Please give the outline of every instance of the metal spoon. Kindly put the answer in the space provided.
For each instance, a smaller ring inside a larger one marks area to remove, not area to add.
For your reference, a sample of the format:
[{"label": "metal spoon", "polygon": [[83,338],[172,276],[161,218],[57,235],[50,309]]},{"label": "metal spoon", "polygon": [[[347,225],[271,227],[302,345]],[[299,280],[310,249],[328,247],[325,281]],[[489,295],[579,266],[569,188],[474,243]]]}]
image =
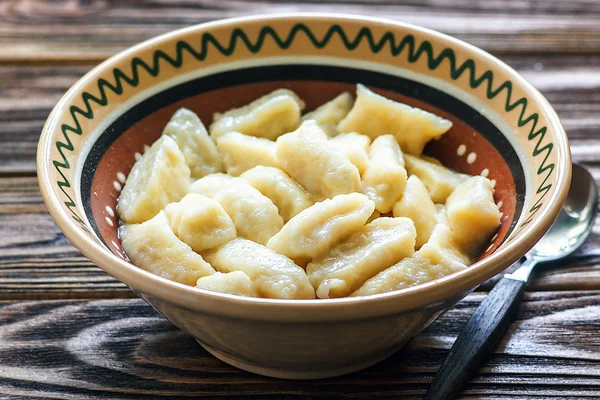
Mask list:
[{"label": "metal spoon", "polygon": [[536,265],[556,261],[566,257],[582,246],[590,234],[595,220],[598,202],[598,190],[592,176],[584,167],[574,164],[569,192],[558,218],[543,238],[520,260],[520,266],[514,273],[505,275],[496,285],[476,310],[455,342],[446,359],[438,371],[425,397],[426,400],[449,400],[456,396],[484,362],[487,356],[495,347],[516,315],[528,279]]}]

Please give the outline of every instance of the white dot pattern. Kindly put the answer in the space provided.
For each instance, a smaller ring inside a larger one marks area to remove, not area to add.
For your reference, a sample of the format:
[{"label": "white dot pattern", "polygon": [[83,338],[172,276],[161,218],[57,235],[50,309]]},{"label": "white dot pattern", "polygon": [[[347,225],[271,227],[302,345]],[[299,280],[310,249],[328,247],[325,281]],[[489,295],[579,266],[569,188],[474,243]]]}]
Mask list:
[{"label": "white dot pattern", "polygon": [[118,181],[114,181],[113,184],[113,188],[114,186],[115,190],[120,191],[122,190],[122,186],[121,185]]},{"label": "white dot pattern", "polygon": [[476,161],[477,157],[476,153],[472,152],[467,156],[467,163],[472,164]]},{"label": "white dot pattern", "polygon": [[461,144],[457,149],[457,155],[461,156],[465,154],[467,149],[465,145],[463,144]]},{"label": "white dot pattern", "polygon": [[113,210],[110,206],[107,206],[105,207],[106,211],[110,217],[114,217],[115,216],[115,212]]},{"label": "white dot pattern", "polygon": [[119,182],[124,183],[125,183],[126,179],[125,173],[124,175],[122,172],[118,172],[117,174],[117,178]]}]

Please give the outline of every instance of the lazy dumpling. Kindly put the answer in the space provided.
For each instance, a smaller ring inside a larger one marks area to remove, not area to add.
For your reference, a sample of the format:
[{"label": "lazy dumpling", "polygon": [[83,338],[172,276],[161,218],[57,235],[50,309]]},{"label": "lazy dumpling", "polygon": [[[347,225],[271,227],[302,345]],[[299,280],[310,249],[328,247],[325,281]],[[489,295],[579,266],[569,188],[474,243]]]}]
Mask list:
[{"label": "lazy dumpling", "polygon": [[394,204],[402,195],[407,181],[407,172],[404,166],[404,162],[403,155],[396,141],[392,135],[384,135],[376,138],[371,145],[369,151],[369,165],[362,177],[362,183],[363,191],[369,198],[375,202],[376,209],[382,213],[387,213],[391,211]]},{"label": "lazy dumpling", "polygon": [[357,97],[353,107],[346,117],[338,126],[339,132],[358,132],[366,135],[373,139],[382,134],[392,134],[396,139],[404,152],[417,155],[421,154],[426,143],[432,139],[440,136],[448,131],[452,126],[452,122],[436,115],[389,99],[373,92],[363,85],[357,84]]},{"label": "lazy dumpling", "polygon": [[279,89],[259,98],[246,106],[230,110],[222,114],[215,114],[214,121],[210,127],[210,134],[214,141],[226,133],[236,131],[247,135],[261,137],[274,140],[281,135],[295,129],[300,125],[301,113],[305,106],[303,101],[293,92],[287,89]]},{"label": "lazy dumpling", "polygon": [[194,193],[190,193],[178,202],[168,204],[165,208],[165,212],[168,218],[170,227],[179,239],[186,243],[196,252],[201,252],[228,242],[236,237],[236,230],[233,222],[229,216],[218,202],[210,198]]},{"label": "lazy dumpling", "polygon": [[259,165],[276,167],[280,168],[280,164],[277,159],[275,142],[264,138],[259,138],[242,134],[238,132],[230,132],[222,136],[217,139],[217,147],[222,156],[228,174],[235,176],[239,175],[245,171]]},{"label": "lazy dumpling", "polygon": [[195,285],[198,278],[215,273],[214,269],[198,254],[176,236],[170,228],[168,220],[164,211],[160,211],[155,217],[141,224],[125,225],[121,228],[120,234],[123,249],[129,258],[135,265],[164,278],[188,285]]},{"label": "lazy dumpling", "polygon": [[284,170],[299,183],[312,195],[318,199],[335,197],[335,195],[356,192],[360,192],[360,175],[357,168],[353,165],[343,153],[332,145],[314,120],[306,120],[296,131],[288,133],[278,138],[276,142],[276,154]]},{"label": "lazy dumpling", "polygon": [[304,264],[320,254],[326,251],[332,246],[349,236],[355,231],[365,224],[374,211],[374,203],[364,195],[357,193],[352,193],[345,195],[339,195],[315,204],[301,212],[287,222],[281,230],[268,241],[267,247],[290,258],[300,265]]},{"label": "lazy dumpling", "polygon": [[474,255],[479,253],[500,225],[500,212],[494,201],[492,184],[489,179],[479,176],[472,176],[456,187],[456,188],[448,198],[446,204],[448,221],[456,240],[469,254]]},{"label": "lazy dumpling", "polygon": [[425,187],[418,177],[414,175],[408,178],[402,198],[393,205],[393,213],[394,217],[409,217],[415,224],[417,234],[416,241],[416,248],[418,249],[428,241],[438,219],[438,209],[431,199]]},{"label": "lazy dumpling", "polygon": [[257,243],[241,238],[237,238],[232,241],[220,247],[205,253],[205,257],[218,271],[226,273],[240,270],[250,277],[261,297],[287,299],[315,299],[315,293],[303,269],[288,258],[273,251]]},{"label": "lazy dumpling", "polygon": [[124,187],[118,200],[117,212],[124,223],[140,223],[152,218],[169,203],[180,200],[187,192],[190,180],[190,170],[186,163],[184,156],[174,140],[168,136],[163,136],[154,143],[134,165],[128,177]]},{"label": "lazy dumpling", "polygon": [[417,157],[409,155],[405,155],[406,169],[410,175],[416,175],[426,187],[431,199],[435,203],[445,203],[447,198],[459,184],[469,177],[468,176],[454,171],[444,166],[435,159],[423,156]]},{"label": "lazy dumpling", "polygon": [[231,271],[233,272],[225,273],[217,272],[211,275],[199,278],[196,284],[196,287],[202,289],[215,292],[237,295],[247,297],[259,297],[259,295],[255,285],[249,277],[243,271]]},{"label": "lazy dumpling", "polygon": [[249,183],[272,201],[278,209],[281,216],[286,223],[288,221],[302,211],[314,204],[308,193],[284,172],[280,169],[272,167],[262,166],[257,166],[243,173],[240,177]]},{"label": "lazy dumpling", "polygon": [[308,264],[306,270],[309,280],[316,289],[317,297],[322,298],[330,298],[347,296],[357,289],[368,279],[405,258],[413,255],[416,234],[413,222],[407,218],[388,218],[384,217],[375,220],[359,229],[348,238]]},{"label": "lazy dumpling", "polygon": [[468,256],[463,253],[458,245],[454,240],[451,230],[445,224],[437,224],[428,242],[410,257],[406,258],[389,268],[381,272],[365,282],[359,289],[350,296],[362,296],[383,293],[402,289],[443,277],[466,268],[470,261]]},{"label": "lazy dumpling", "polygon": [[167,135],[174,139],[185,157],[186,162],[191,172],[191,177],[197,179],[209,174],[223,171],[223,165],[218,151],[214,143],[209,136],[207,131],[200,119],[195,113],[185,108],[180,108],[172,117],[163,130],[163,135]]},{"label": "lazy dumpling", "polygon": [[352,107],[353,102],[353,98],[348,92],[344,92],[333,99],[320,106],[313,111],[306,114],[302,117],[303,121],[311,119],[316,121],[319,126],[330,137],[337,135],[337,126],[342,119],[346,116]]},{"label": "lazy dumpling", "polygon": [[368,136],[353,132],[349,133],[342,133],[330,139],[330,143],[340,150],[341,150],[351,163],[355,165],[362,176],[369,164],[369,160],[368,151],[372,140]]},{"label": "lazy dumpling", "polygon": [[238,177],[232,178],[225,175],[209,175],[193,183],[190,188],[190,192],[200,194],[212,198],[218,202],[233,221],[238,235],[261,244],[266,244],[269,239],[283,227],[283,220],[279,214],[277,208],[270,199],[265,196],[243,179]]}]

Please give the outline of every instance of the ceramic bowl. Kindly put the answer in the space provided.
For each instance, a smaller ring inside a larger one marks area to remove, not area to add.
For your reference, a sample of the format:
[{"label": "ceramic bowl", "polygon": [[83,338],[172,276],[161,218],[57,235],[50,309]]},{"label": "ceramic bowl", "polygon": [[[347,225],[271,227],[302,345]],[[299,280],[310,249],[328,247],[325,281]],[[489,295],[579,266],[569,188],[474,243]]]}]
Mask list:
[{"label": "ceramic bowl", "polygon": [[[157,37],[118,54],[88,73],[67,92],[52,112],[41,134],[37,163],[40,186],[47,207],[62,231],[79,250],[111,275],[124,282],[177,326],[195,337],[203,347],[218,358],[239,368],[268,376],[301,379],[329,377],[363,369],[387,357],[481,283],[499,273],[529,250],[551,225],[560,210],[569,186],[571,162],[567,138],[556,114],[540,93],[504,63],[471,45],[433,31],[397,22],[353,16],[317,14],[290,14],[234,19],[198,25]],[[166,280],[126,262],[117,233],[116,201],[127,175],[139,154],[161,134],[162,128],[176,109],[184,106],[196,112],[207,125],[215,112],[239,106],[278,87],[292,88],[306,101],[308,111],[345,90],[353,91],[357,81],[389,97],[432,111],[454,121],[454,127],[442,138],[429,144],[426,151],[458,171],[486,176],[495,182],[495,198],[503,214],[501,228],[479,260],[466,270],[429,283],[396,292],[367,297],[305,301],[253,299],[207,292]]]}]

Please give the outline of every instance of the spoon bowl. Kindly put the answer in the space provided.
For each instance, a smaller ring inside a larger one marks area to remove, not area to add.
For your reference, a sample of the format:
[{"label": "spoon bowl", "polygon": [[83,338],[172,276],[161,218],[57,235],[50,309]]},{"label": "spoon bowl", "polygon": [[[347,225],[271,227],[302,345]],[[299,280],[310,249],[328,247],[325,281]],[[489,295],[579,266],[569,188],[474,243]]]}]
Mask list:
[{"label": "spoon bowl", "polygon": [[586,169],[579,165],[573,164],[571,183],[568,194],[562,209],[557,219],[550,229],[534,248],[526,256],[545,262],[555,261],[569,255],[582,246],[593,228],[598,201],[598,190],[592,176]]}]

